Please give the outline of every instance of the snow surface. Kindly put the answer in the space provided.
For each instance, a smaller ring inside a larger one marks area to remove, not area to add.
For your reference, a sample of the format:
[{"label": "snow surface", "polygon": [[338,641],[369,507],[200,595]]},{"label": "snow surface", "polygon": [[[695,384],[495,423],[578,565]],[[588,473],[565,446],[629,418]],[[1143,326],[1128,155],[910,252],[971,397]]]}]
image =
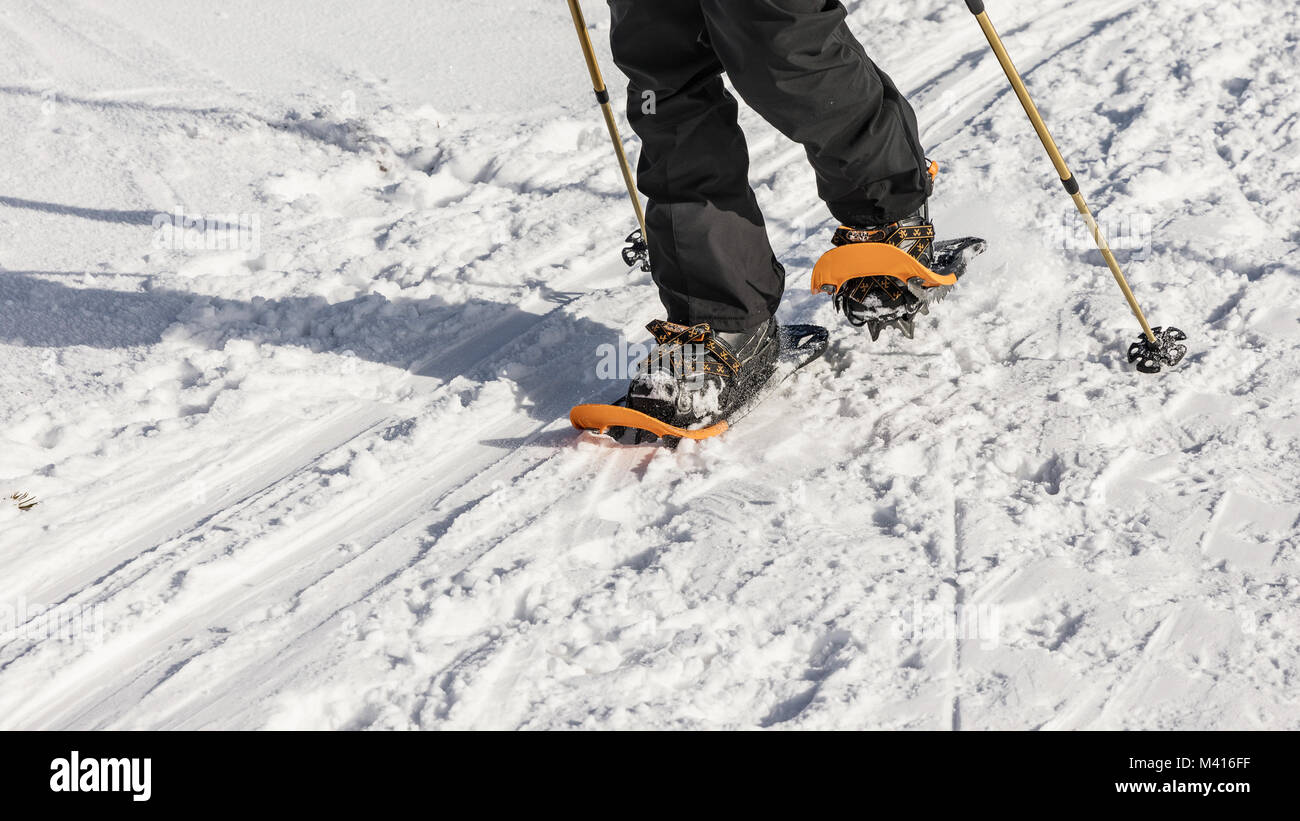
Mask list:
[{"label": "snow surface", "polygon": [[[985,235],[991,249],[909,343],[892,332],[874,345],[806,287],[832,227],[799,150],[745,110],[756,187],[791,280],[781,319],[830,325],[832,350],[720,440],[624,450],[568,428],[568,406],[617,394],[617,383],[595,377],[600,345],[640,342],[659,311],[652,284],[616,257],[632,221],[561,2],[198,2],[194,0],[5,0],[0,5],[0,692],[0,728],[1300,728],[1300,418],[1300,115],[1297,5],[1289,0],[989,3],[989,10],[1102,220],[1135,227],[1146,251],[1120,254],[1152,320],[1188,331],[1192,353],[1178,371],[1139,376],[1123,360],[1136,326],[1096,252],[1061,235],[1071,207],[974,22],[960,2],[850,3],[852,26],[917,106],[928,151],[944,166],[933,205],[940,236]],[[181,210],[225,223],[256,216],[256,243],[229,251],[160,247],[154,217]],[[586,3],[611,86],[622,91],[605,47],[608,13]],[[82,614],[82,627],[60,634],[41,606]],[[2,499],[19,491],[42,499],[29,513]]]}]

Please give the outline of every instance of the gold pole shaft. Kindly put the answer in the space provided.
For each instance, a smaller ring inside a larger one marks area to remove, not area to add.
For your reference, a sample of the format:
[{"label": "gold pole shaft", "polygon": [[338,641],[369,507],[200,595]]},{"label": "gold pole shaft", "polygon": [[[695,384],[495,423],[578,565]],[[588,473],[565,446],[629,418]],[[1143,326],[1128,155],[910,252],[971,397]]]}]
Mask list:
[{"label": "gold pole shaft", "polygon": [[586,22],[578,0],[567,0],[583,53],[591,78],[593,89],[602,110],[606,126],[614,146],[624,181],[633,204],[639,226],[643,238],[648,238],[644,214],[637,190],[635,180],[625,153],[615,117],[587,28]]},{"label": "gold pole shaft", "polygon": [[1118,263],[1089,208],[1073,176],[986,12],[981,10],[976,15],[977,20],[1050,158],[1062,182],[1083,218],[1115,279],[1122,291],[1134,315],[1138,320],[1148,341],[1155,343],[1156,339]]}]

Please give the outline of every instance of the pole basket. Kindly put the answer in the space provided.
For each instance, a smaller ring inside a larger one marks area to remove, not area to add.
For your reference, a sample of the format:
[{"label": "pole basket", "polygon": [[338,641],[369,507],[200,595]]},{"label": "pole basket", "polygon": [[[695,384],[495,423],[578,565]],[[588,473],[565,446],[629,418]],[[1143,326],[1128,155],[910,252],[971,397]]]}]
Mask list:
[{"label": "pole basket", "polygon": [[1161,372],[1163,366],[1175,367],[1187,354],[1187,347],[1180,343],[1187,339],[1187,335],[1176,327],[1157,327],[1151,330],[1156,341],[1149,340],[1144,334],[1128,348],[1128,362],[1136,364],[1138,371],[1150,374]]},{"label": "pole basket", "polygon": [[649,256],[648,245],[640,229],[629,234],[625,241],[629,244],[622,251],[622,258],[629,267],[639,266],[640,270],[647,272],[651,271]]}]

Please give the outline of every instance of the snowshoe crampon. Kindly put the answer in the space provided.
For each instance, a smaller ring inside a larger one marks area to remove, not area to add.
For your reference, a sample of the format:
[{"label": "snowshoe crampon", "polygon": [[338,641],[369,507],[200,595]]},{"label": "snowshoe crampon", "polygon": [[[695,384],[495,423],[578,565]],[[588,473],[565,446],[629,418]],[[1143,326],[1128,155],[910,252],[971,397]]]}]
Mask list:
[{"label": "snowshoe crampon", "polygon": [[716,437],[768,397],[792,374],[824,355],[829,343],[829,333],[824,327],[810,325],[789,325],[778,328],[779,347],[774,359],[762,367],[764,372],[742,383],[743,388],[731,392],[724,406],[706,418],[687,422],[676,419],[663,419],[629,407],[627,395],[609,404],[585,404],[574,407],[570,413],[570,421],[574,428],[608,436],[621,444],[636,444],[656,442],[673,447],[683,439],[701,440]]},{"label": "snowshoe crampon", "polygon": [[877,340],[882,330],[893,326],[909,338],[913,338],[915,318],[918,314],[928,314],[930,306],[946,297],[965,273],[968,262],[986,249],[986,243],[983,239],[969,237],[934,243],[932,268],[894,245],[881,242],[854,242],[838,246],[825,253],[814,267],[811,290],[832,295],[837,309],[844,313],[851,325],[867,327],[873,341]]}]

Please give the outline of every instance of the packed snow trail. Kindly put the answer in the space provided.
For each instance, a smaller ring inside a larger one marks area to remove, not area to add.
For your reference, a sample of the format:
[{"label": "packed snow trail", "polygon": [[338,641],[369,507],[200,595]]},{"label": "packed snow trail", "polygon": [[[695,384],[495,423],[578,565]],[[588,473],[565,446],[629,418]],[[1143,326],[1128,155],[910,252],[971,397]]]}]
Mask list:
[{"label": "packed snow trail", "polygon": [[[352,4],[9,2],[0,11],[0,135],[11,148],[0,169],[0,500],[22,490],[42,500],[28,513],[0,501],[0,728],[1298,728],[1300,485],[1300,258],[1298,10],[1283,1],[987,4],[991,16],[1114,243],[1147,314],[1191,335],[1188,362],[1158,378],[1134,374],[1123,353],[1138,331],[963,4],[849,4],[851,25],[916,106],[929,154],[942,164],[933,206],[940,236],[984,235],[990,250],[909,341],[890,334],[874,345],[807,290],[808,273],[833,229],[799,149],[743,109],[757,189],[790,281],[781,319],[830,326],[832,350],[718,441],[620,449],[567,427],[568,406],[618,392],[595,368],[603,347],[640,342],[659,305],[648,277],[617,265],[618,240],[633,227],[563,6],[506,3],[489,24],[466,2]],[[214,251],[159,243],[155,217],[177,211],[226,224],[257,216],[256,246]],[[612,88],[622,87],[605,50],[607,14],[588,9]],[[42,605],[86,620],[61,641]]]}]

